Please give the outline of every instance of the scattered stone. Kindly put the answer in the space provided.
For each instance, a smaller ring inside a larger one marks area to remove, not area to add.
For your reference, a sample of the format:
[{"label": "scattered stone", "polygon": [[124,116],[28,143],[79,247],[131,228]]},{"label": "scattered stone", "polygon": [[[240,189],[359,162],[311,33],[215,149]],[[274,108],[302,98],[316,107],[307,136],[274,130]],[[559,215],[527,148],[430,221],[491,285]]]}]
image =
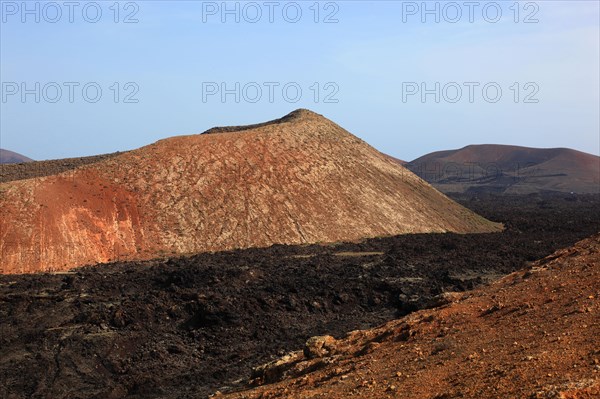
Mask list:
[{"label": "scattered stone", "polygon": [[308,339],[305,344],[304,351],[304,356],[309,359],[319,358],[332,355],[335,351],[336,346],[336,342],[335,338],[328,336],[315,336]]},{"label": "scattered stone", "polygon": [[301,359],[301,352],[292,352],[280,358],[265,364],[255,367],[252,371],[251,377],[255,384],[259,384],[272,383],[280,380],[285,376],[285,372],[289,370],[293,364]]}]

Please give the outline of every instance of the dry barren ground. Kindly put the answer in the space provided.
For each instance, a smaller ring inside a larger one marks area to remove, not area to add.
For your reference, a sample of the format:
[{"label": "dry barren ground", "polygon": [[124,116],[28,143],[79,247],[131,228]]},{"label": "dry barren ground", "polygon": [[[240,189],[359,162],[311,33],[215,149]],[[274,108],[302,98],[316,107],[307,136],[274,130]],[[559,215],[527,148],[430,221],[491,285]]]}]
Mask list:
[{"label": "dry barren ground", "polygon": [[[348,331],[368,328],[440,302],[436,296],[447,291],[464,291],[527,266],[527,262],[542,258],[600,231],[599,198],[595,196],[520,197],[462,198],[462,202],[484,216],[508,226],[503,233],[469,235],[449,234],[407,235],[325,246],[282,246],[134,263],[117,263],[98,268],[83,268],[67,274],[6,275],[0,277],[0,398],[203,398],[219,389],[239,386],[233,381],[249,378],[252,368],[302,346],[309,337],[327,334],[341,339]],[[423,343],[422,353],[414,352],[414,358],[431,356],[432,345],[439,344],[434,361],[453,361],[458,367],[486,360],[486,344],[469,352],[455,329],[459,314],[448,322],[447,339]],[[491,325],[508,320],[523,331],[517,316],[528,312],[529,307],[497,293],[497,302],[489,295],[467,311],[481,314],[481,333],[493,341],[497,337]],[[584,299],[595,281],[582,272],[580,288],[554,315],[562,330],[548,330],[550,337],[576,343],[577,336],[562,335],[573,322],[581,323],[588,314],[570,312],[589,307],[597,314],[596,301]],[[534,365],[543,390],[564,380],[544,376],[555,373],[542,352],[531,346],[541,334],[534,324],[530,336],[512,339],[506,350],[522,359],[535,358],[515,365]],[[565,293],[558,278],[544,283],[549,291],[539,291],[530,309],[543,309],[543,300],[554,298],[560,301]],[[439,394],[468,392],[460,374],[447,380],[457,386],[439,385]],[[589,355],[574,352],[569,361],[593,372]],[[423,334],[439,333],[438,319],[422,322]],[[394,367],[377,382],[381,388],[386,378],[390,386],[405,380],[388,379],[397,372],[405,372]],[[515,376],[508,366],[501,365],[496,382],[509,383],[505,376]],[[421,369],[418,360],[407,373],[412,377]],[[370,375],[359,382],[351,381],[350,390],[370,379]],[[505,326],[500,332],[512,338],[513,330]],[[497,303],[498,309],[482,315]],[[484,367],[482,373],[497,372]]]},{"label": "dry barren ground", "polygon": [[450,304],[431,310],[420,311],[374,329],[352,332],[340,340],[325,336],[312,338],[301,351],[293,352],[278,360],[257,369],[251,384],[268,384],[263,387],[226,396],[214,395],[222,399],[313,398],[342,399],[355,397],[364,399],[387,398],[439,399],[446,398],[534,398],[579,399],[600,397],[600,348],[597,343],[600,329],[600,235],[596,235],[533,264],[530,270],[514,273],[492,284],[470,292],[449,294],[445,297]]}]

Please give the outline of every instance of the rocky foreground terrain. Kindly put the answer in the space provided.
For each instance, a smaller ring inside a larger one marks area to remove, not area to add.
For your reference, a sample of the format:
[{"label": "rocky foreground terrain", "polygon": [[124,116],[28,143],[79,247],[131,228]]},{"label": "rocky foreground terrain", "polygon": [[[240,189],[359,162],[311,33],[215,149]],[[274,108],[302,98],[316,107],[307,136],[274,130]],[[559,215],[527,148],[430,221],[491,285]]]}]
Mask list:
[{"label": "rocky foreground terrain", "polygon": [[325,243],[399,234],[437,232],[480,233],[500,231],[503,225],[491,222],[457,204],[397,163],[331,121],[309,110],[298,110],[281,119],[257,125],[212,129],[204,134],[169,138],[148,146],[49,176],[0,183],[0,255],[0,273],[21,273],[66,270],[78,266],[118,260],[145,260],[167,255],[177,255],[284,244]]},{"label": "rocky foreground terrain", "polygon": [[[444,294],[469,290],[525,267],[561,248],[568,247],[600,230],[599,196],[549,196],[461,197],[459,201],[491,220],[505,224],[506,231],[487,234],[428,234],[406,235],[326,245],[282,246],[162,259],[146,262],[115,263],[66,272],[0,276],[0,397],[13,399],[36,398],[205,398],[211,393],[241,388],[242,382],[251,378],[253,368],[302,347],[310,337],[328,335],[341,340],[349,331],[374,327],[414,311],[438,305],[449,298],[474,298],[471,303],[445,314],[427,313],[390,325],[391,336],[375,338],[377,332],[359,333],[340,347],[343,362],[328,370],[317,360],[314,375],[308,373],[305,385],[298,381],[260,388],[282,398],[297,388],[298,395],[331,397],[327,390],[340,381],[340,393],[389,397],[414,397],[405,392],[425,386],[424,376],[433,378],[428,398],[447,398],[487,391],[478,398],[528,396],[496,394],[475,381],[480,378],[492,388],[502,385],[527,387],[527,394],[563,389],[568,383],[588,389],[587,380],[595,376],[588,342],[575,351],[572,346],[586,339],[596,343],[598,313],[597,294],[598,283],[592,270],[583,269],[561,288],[562,279],[576,274],[533,273],[529,279],[515,278],[515,296],[511,298],[508,281],[493,286],[488,294]],[[352,353],[354,348],[382,345],[381,369],[371,362],[377,352]],[[273,381],[272,377],[254,372],[255,382]],[[407,340],[394,341],[406,324]],[[404,354],[396,360],[398,345],[407,345]],[[564,361],[556,355],[558,349],[565,352]],[[540,313],[547,311],[547,321]]]},{"label": "rocky foreground terrain", "polygon": [[269,385],[235,394],[213,396],[222,399],[311,398],[413,398],[417,399],[466,398],[551,398],[588,399],[600,397],[600,347],[597,342],[600,331],[600,233],[534,263],[527,270],[516,272],[488,286],[466,293],[447,293],[443,298],[446,304],[439,308],[416,312],[406,317],[369,330],[351,332],[340,340],[329,336],[314,337],[300,350],[256,369],[251,383]]}]

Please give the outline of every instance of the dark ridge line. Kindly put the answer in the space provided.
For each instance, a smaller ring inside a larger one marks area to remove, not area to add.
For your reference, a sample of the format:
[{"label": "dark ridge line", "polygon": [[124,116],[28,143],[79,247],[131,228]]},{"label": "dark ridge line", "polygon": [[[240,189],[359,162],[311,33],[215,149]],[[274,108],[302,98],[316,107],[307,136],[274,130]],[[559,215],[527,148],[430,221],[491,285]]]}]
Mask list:
[{"label": "dark ridge line", "polygon": [[89,156],[59,159],[54,160],[34,161],[25,163],[13,164],[0,164],[0,183],[30,179],[31,178],[44,177],[54,175],[78,168],[78,167],[92,164],[116,157],[128,151]]},{"label": "dark ridge line", "polygon": [[284,116],[284,117],[262,123],[238,126],[214,127],[200,134],[209,134],[228,133],[245,131],[272,125],[284,124],[289,122],[302,119],[304,117],[311,115],[319,115],[310,110],[304,109],[298,109]]}]

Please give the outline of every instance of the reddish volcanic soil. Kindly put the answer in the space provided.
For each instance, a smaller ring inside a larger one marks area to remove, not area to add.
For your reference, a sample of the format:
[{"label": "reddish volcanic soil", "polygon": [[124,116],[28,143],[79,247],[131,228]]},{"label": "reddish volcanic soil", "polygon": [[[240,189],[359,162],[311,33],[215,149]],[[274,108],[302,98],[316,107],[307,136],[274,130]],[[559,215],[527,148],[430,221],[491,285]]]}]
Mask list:
[{"label": "reddish volcanic soil", "polygon": [[596,193],[600,192],[600,157],[567,148],[542,149],[502,145],[471,145],[461,149],[435,152],[423,156],[405,165],[411,170],[445,193],[482,192],[525,194],[549,191],[561,192]]},{"label": "reddish volcanic soil", "polygon": [[144,260],[163,256],[285,244],[349,241],[363,238],[409,233],[440,232],[476,233],[500,231],[503,226],[488,221],[450,200],[397,163],[325,118],[307,110],[298,110],[279,120],[253,126],[210,129],[206,134],[170,138],[145,147],[55,175],[0,184],[0,252],[2,256],[1,273],[15,273],[66,270],[78,266],[117,260]]},{"label": "reddish volcanic soil", "polygon": [[371,330],[355,331],[338,340],[325,336],[309,339],[303,351],[294,352],[255,370],[253,384],[272,383],[252,390],[216,397],[225,399],[310,398],[344,399],[353,397],[366,399],[385,398],[441,399],[446,398],[527,398],[588,399],[600,397],[600,275],[600,233],[533,264],[530,270],[514,273],[488,286],[472,292],[448,294],[443,298],[450,303],[437,309],[421,311]]}]

